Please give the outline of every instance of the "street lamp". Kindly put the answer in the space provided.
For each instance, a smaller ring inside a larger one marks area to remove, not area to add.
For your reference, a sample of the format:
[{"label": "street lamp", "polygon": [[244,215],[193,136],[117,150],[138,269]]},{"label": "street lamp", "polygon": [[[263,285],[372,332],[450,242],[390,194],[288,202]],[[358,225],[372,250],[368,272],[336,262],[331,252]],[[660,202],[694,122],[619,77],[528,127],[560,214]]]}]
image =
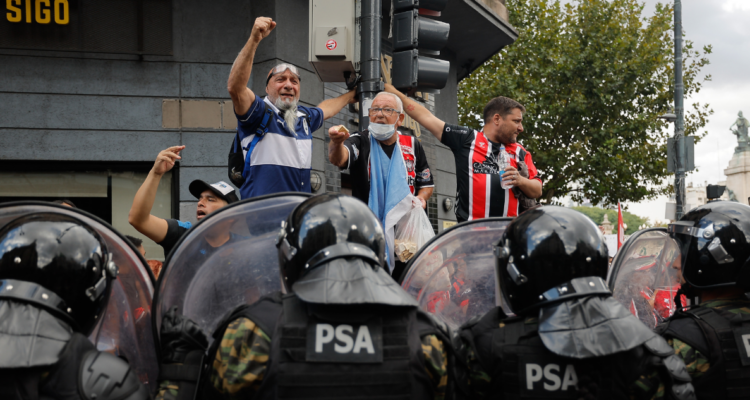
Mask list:
[{"label": "street lamp", "polygon": [[678,118],[677,117],[674,113],[674,111],[670,108],[671,109],[667,113],[657,117],[657,118],[662,119],[669,123],[676,122],[674,121]]},{"label": "street lamp", "polygon": [[686,153],[684,135],[684,109],[683,105],[684,89],[682,67],[682,41],[681,0],[675,0],[674,7],[674,59],[675,82],[674,97],[675,107],[674,114],[666,114],[660,117],[666,120],[675,122],[675,132],[673,138],[675,166],[674,170],[675,174],[675,184],[674,182],[676,205],[676,219],[678,220],[682,218],[685,199]]}]

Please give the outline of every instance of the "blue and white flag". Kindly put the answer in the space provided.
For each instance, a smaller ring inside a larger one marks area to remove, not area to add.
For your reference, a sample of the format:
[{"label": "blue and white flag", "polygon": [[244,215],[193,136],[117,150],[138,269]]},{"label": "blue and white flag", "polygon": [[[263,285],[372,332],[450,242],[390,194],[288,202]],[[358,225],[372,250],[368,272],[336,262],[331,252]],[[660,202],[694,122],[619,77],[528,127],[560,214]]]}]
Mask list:
[{"label": "blue and white flag", "polygon": [[406,169],[398,140],[390,159],[386,155],[379,142],[370,135],[370,190],[368,202],[368,206],[376,215],[383,225],[386,237],[386,251],[388,267],[391,273],[395,265],[394,253],[395,225],[412,207],[412,196],[408,184]]}]

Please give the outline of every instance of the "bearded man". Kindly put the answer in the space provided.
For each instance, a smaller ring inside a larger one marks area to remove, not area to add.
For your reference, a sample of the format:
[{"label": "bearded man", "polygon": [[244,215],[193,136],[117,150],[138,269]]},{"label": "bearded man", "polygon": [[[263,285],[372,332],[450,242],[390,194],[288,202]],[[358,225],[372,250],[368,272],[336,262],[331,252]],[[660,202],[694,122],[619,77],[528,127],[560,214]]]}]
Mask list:
[{"label": "bearded man", "polygon": [[[483,111],[485,125],[481,132],[467,127],[448,124],[434,115],[423,106],[403,94],[390,84],[385,84],[386,92],[393,93],[401,99],[406,113],[431,133],[443,144],[450,148],[454,155],[457,186],[455,213],[458,222],[491,217],[515,217],[536,205],[536,199],[542,195],[542,182],[529,152],[517,142],[517,136],[523,132],[523,115],[526,111],[525,107],[513,99],[501,96],[495,97],[486,104]],[[507,153],[509,160],[509,166],[500,165],[501,152]]]},{"label": "bearded man", "polygon": [[271,18],[260,17],[255,20],[250,37],[235,61],[228,80],[228,89],[238,121],[238,131],[245,160],[244,182],[239,189],[243,199],[279,192],[291,191],[310,192],[310,178],[312,155],[312,132],[322,127],[324,120],[333,117],[346,105],[354,102],[356,91],[351,91],[336,98],[325,100],[316,107],[298,106],[300,95],[300,73],[294,65],[283,63],[272,68],[267,75],[266,90],[267,97],[259,98],[247,85],[251,73],[255,53],[260,42],[272,32],[277,25]]}]

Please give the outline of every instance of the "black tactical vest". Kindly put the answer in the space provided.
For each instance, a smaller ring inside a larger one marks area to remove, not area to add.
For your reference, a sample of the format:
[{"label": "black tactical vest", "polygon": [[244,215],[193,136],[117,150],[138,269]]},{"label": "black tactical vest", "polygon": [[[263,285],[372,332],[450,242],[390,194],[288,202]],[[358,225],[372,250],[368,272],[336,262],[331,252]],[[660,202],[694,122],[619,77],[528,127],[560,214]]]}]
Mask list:
[{"label": "black tactical vest", "polygon": [[[429,399],[434,397],[433,383],[426,371],[420,337],[438,332],[429,318],[419,313],[415,308],[375,306],[338,306],[305,304],[293,295],[286,295],[280,303],[278,295],[266,297],[252,306],[236,310],[222,324],[214,336],[219,342],[229,321],[241,316],[251,319],[269,335],[272,341],[268,369],[255,399],[299,399],[332,398],[361,399]],[[272,315],[280,315],[279,319],[274,322]]]},{"label": "black tactical vest", "polygon": [[[45,399],[68,400],[80,400],[79,387],[79,370],[85,353],[95,349],[92,343],[84,336],[78,333],[74,333],[59,358],[58,362],[50,367],[23,368],[8,370],[0,370],[0,399],[7,400],[28,400]],[[42,380],[42,373],[48,373],[44,380]]]},{"label": "black tactical vest", "polygon": [[671,319],[656,328],[656,332],[667,338],[677,338],[699,351],[708,358],[710,368],[699,378],[692,382],[699,399],[750,398],[750,315],[733,313],[716,309],[698,306],[685,311],[676,312]]},{"label": "black tactical vest", "polygon": [[460,333],[461,338],[471,345],[480,364],[491,379],[491,388],[487,393],[504,393],[504,399],[548,399],[552,398],[573,399],[581,397],[579,390],[585,388],[599,399],[629,399],[632,385],[652,368],[655,356],[657,360],[670,354],[670,349],[660,349],[662,354],[655,354],[656,349],[651,349],[645,344],[630,350],[599,358],[576,359],[559,356],[547,350],[537,332],[537,324],[526,324],[521,317],[507,318],[497,307],[481,318],[475,319],[463,327]]}]

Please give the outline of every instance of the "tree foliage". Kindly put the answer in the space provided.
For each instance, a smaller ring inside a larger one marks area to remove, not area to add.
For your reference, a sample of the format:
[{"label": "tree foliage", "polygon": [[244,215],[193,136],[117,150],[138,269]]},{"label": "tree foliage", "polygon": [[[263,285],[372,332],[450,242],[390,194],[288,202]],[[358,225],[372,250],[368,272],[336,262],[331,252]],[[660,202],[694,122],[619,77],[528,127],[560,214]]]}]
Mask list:
[{"label": "tree foliage", "polygon": [[[673,103],[673,14],[671,6],[657,5],[654,16],[643,17],[643,5],[636,0],[578,0],[566,5],[554,0],[508,0],[511,23],[519,32],[518,40],[494,56],[459,85],[459,116],[462,124],[481,130],[483,106],[492,98],[500,95],[513,98],[525,105],[524,129],[518,140],[531,152],[544,184],[542,202],[549,203],[570,194],[574,201],[610,205],[626,201],[636,202],[673,191],[664,178],[668,175],[666,142],[674,127],[657,118]],[[683,54],[685,99],[698,92],[710,76],[700,77],[700,69],[709,63],[710,46],[696,51],[690,41],[685,41]],[[695,103],[686,113],[685,128],[687,135],[697,135],[713,112],[708,106]]]},{"label": "tree foliage", "polygon": [[[608,216],[608,220],[614,227],[613,233],[617,233],[617,210],[604,209],[599,207],[593,207],[580,206],[572,208],[586,215],[597,225],[601,225],[605,214]],[[638,231],[641,225],[649,225],[648,219],[640,217],[627,211],[623,211],[623,221],[627,226],[625,233],[626,235],[630,235]]]}]

